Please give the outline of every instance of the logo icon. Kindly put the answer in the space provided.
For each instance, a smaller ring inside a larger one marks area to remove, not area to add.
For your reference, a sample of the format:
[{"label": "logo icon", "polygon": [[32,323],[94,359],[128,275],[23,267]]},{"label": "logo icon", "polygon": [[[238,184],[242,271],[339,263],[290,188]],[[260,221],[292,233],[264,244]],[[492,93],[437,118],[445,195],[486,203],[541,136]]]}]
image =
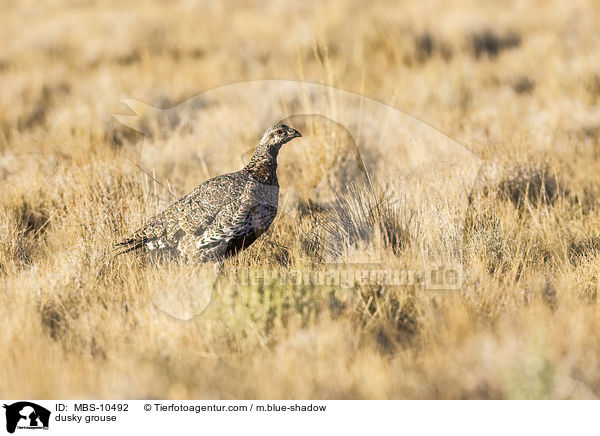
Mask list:
[{"label": "logo icon", "polygon": [[48,429],[51,412],[43,407],[31,402],[22,401],[7,405],[2,405],[6,410],[6,428],[9,433],[14,433],[16,429]]}]

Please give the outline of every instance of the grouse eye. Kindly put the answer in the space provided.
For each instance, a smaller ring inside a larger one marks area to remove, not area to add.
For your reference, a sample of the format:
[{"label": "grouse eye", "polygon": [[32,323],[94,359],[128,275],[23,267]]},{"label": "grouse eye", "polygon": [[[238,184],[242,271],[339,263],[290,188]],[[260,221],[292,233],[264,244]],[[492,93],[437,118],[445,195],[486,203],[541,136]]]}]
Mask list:
[{"label": "grouse eye", "polygon": [[282,129],[278,129],[276,133],[279,135],[283,135],[283,133],[284,133]]}]

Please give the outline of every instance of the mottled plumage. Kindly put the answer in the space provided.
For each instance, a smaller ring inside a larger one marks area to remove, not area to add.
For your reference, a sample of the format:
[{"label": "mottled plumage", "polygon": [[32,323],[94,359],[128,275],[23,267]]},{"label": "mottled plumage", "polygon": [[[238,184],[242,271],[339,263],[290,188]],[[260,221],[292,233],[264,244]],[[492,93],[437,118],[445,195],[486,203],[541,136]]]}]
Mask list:
[{"label": "mottled plumage", "polygon": [[218,176],[206,181],[162,212],[151,218],[147,224],[125,240],[115,245],[121,250],[119,254],[137,250],[179,256],[185,259],[202,262],[214,260],[221,260],[247,247],[269,228],[277,213],[279,188],[276,171],[277,167],[277,157],[281,146],[296,137],[302,136],[299,132],[283,124],[277,124],[266,131],[248,165],[240,171]]}]

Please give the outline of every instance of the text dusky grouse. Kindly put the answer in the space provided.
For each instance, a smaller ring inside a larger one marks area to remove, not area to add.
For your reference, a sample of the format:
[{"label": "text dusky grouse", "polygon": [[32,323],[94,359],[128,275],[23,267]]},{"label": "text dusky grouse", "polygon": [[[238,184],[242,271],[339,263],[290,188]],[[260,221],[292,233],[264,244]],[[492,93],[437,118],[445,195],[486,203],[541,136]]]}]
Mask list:
[{"label": "text dusky grouse", "polygon": [[247,247],[268,229],[277,214],[279,187],[276,171],[278,154],[281,146],[294,138],[302,136],[298,131],[283,124],[277,124],[265,132],[247,166],[239,171],[218,176],[206,181],[162,212],[151,218],[146,225],[137,231],[130,237],[115,246],[121,250],[119,254],[137,250],[178,256],[184,259],[202,262],[221,260]]}]

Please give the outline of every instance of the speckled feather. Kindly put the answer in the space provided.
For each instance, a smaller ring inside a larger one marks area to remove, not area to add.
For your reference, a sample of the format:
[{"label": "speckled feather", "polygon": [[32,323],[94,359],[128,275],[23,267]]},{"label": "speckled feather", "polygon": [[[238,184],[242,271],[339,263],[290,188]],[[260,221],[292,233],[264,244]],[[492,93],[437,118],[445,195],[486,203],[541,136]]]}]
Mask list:
[{"label": "speckled feather", "polygon": [[301,136],[299,132],[282,124],[277,124],[266,131],[248,165],[240,171],[223,175],[207,180],[185,196],[149,220],[147,224],[128,238],[116,245],[120,254],[132,251],[150,252],[166,254],[200,262],[222,259],[248,247],[270,227],[277,213],[279,188],[276,171],[278,152],[282,145],[296,137]]}]

